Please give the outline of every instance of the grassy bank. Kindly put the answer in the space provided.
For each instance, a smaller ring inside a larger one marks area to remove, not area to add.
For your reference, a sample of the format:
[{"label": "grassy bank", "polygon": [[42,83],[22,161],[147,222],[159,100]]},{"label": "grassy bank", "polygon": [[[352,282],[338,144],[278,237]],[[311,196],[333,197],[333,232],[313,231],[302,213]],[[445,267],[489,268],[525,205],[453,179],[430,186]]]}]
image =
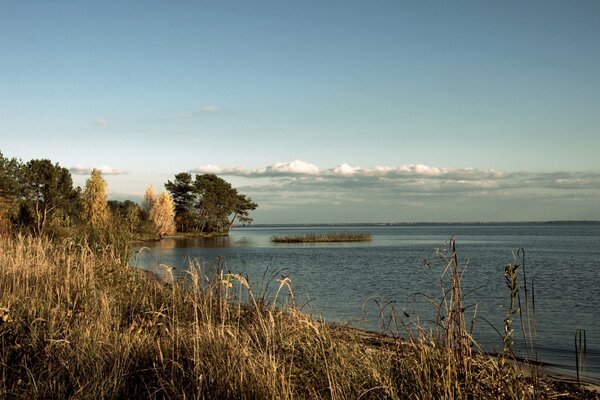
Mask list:
[{"label": "grassy bank", "polygon": [[54,244],[45,239],[20,236],[14,238],[0,237],[0,398],[33,399],[54,398],[103,399],[128,398],[298,399],[352,399],[531,398],[534,392],[516,369],[504,360],[472,353],[470,339],[455,330],[443,336],[417,329],[404,341],[348,329],[336,328],[310,318],[294,306],[288,278],[277,282],[278,289],[272,299],[257,296],[242,276],[221,273],[208,281],[191,270],[189,285],[165,285],[123,265],[123,256],[109,245],[93,251],[88,246],[70,241]]},{"label": "grassy bank", "polygon": [[310,233],[295,235],[288,235],[272,236],[271,241],[275,243],[307,243],[330,242],[359,242],[372,240],[371,233],[349,232],[331,232],[329,233]]}]

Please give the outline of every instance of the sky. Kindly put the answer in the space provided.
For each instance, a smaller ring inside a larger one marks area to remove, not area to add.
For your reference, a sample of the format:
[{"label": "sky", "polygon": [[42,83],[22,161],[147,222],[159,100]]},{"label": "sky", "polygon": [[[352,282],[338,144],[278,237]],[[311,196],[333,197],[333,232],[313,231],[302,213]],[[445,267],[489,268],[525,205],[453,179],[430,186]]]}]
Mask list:
[{"label": "sky", "polygon": [[217,1],[0,1],[0,150],[4,156],[23,159],[46,158],[72,170],[75,184],[83,186],[92,167],[102,168],[111,198],[139,200],[150,183],[159,191],[178,172],[217,173],[259,204],[253,215],[256,223],[303,223],[600,220],[600,1]]}]

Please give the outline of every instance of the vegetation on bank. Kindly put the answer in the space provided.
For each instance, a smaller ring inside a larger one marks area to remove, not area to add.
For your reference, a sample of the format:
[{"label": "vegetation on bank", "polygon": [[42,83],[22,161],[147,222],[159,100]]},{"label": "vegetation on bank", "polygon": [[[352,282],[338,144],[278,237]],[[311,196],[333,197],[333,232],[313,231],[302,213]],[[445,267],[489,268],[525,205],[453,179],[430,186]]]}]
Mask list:
[{"label": "vegetation on bank", "polygon": [[165,185],[166,191],[157,195],[150,185],[146,191],[142,205],[129,200],[123,201],[107,200],[106,183],[99,169],[92,170],[84,188],[74,187],[71,174],[67,169],[46,159],[35,159],[25,163],[20,160],[5,158],[0,151],[0,231],[31,233],[38,235],[46,234],[57,237],[67,237],[83,229],[97,229],[111,225],[120,227],[134,239],[153,239],[178,232],[187,234],[212,236],[227,235],[236,220],[246,225],[253,220],[248,214],[258,206],[251,199],[240,193],[227,182],[213,174],[196,175],[194,181],[188,173],[176,174],[174,182],[168,181]]},{"label": "vegetation on bank", "polygon": [[190,281],[185,285],[163,285],[129,268],[117,247],[69,240],[55,243],[46,238],[19,235],[15,237],[0,236],[0,282],[2,317],[0,324],[0,397],[31,399],[40,398],[201,398],[252,399],[261,398],[352,399],[529,398],[533,393],[514,367],[500,359],[468,352],[456,339],[471,341],[455,329],[442,337],[417,328],[406,341],[329,326],[300,312],[294,303],[289,278],[280,279],[274,296],[254,292],[244,277],[219,271],[207,282],[194,267],[190,269]]},{"label": "vegetation on bank", "polygon": [[308,243],[331,242],[358,242],[371,241],[372,237],[370,233],[356,232],[330,232],[326,233],[309,233],[293,235],[281,235],[272,237],[271,241],[275,243]]}]

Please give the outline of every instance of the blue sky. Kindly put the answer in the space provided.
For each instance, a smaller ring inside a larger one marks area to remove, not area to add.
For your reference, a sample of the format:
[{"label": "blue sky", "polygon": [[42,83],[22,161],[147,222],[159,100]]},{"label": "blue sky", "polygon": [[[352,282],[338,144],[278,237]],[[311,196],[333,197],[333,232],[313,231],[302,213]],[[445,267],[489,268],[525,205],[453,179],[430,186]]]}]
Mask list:
[{"label": "blue sky", "polygon": [[103,167],[112,198],[139,198],[149,183],[161,191],[163,182],[182,171],[217,172],[260,203],[255,216],[256,223],[315,222],[483,221],[570,219],[600,219],[600,38],[600,3],[596,1],[403,2],[399,1],[147,2],[36,2],[0,1],[0,149],[5,156],[27,159],[48,158],[73,170],[75,183],[83,185],[90,167]]}]

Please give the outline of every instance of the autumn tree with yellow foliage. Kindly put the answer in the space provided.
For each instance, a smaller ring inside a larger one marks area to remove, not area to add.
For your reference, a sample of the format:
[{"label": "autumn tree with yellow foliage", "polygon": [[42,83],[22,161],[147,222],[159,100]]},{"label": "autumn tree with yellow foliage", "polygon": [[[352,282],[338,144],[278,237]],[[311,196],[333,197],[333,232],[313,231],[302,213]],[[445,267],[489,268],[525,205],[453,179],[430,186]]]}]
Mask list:
[{"label": "autumn tree with yellow foliage", "polygon": [[144,198],[142,204],[142,210],[146,213],[150,213],[150,211],[153,207],[157,200],[157,196],[155,191],[152,185],[148,185],[144,194]]},{"label": "autumn tree with yellow foliage", "polygon": [[160,236],[174,234],[176,231],[174,219],[175,215],[175,205],[172,196],[167,192],[162,192],[154,202],[149,212],[150,219],[155,225]]},{"label": "autumn tree with yellow foliage", "polygon": [[107,183],[102,176],[101,171],[97,169],[93,169],[90,177],[86,182],[85,189],[83,195],[83,200],[81,218],[83,222],[95,228],[99,228],[105,226],[109,219],[109,211],[106,190]]}]

